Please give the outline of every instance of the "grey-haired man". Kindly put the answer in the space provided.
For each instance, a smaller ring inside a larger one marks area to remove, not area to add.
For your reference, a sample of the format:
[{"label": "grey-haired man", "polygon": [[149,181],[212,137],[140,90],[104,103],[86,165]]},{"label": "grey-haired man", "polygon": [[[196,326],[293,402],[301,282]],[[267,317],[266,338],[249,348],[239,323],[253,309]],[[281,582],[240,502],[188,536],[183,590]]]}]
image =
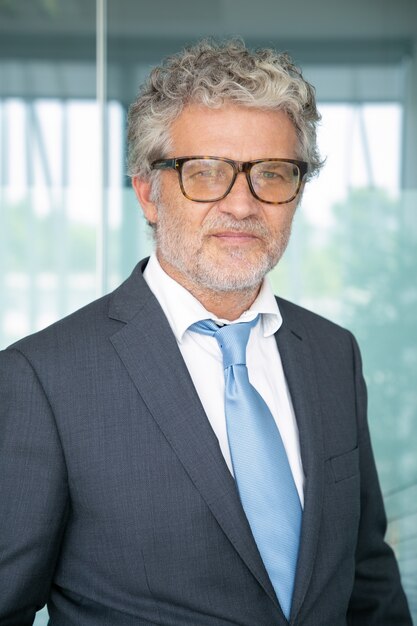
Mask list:
[{"label": "grey-haired man", "polygon": [[47,602],[52,626],[130,626],[158,624],[166,626],[285,626],[409,626],[411,621],[392,550],[384,543],[385,517],[369,437],[366,416],[366,396],[358,348],[350,332],[273,295],[265,274],[277,264],[288,242],[293,216],[306,182],[320,167],[314,128],[318,119],[313,90],[287,56],[268,50],[252,52],[236,41],[219,45],[203,41],[155,68],[129,113],[129,167],[135,192],[155,235],[156,249],[116,291],[1,353],[0,406],[0,625],[31,625],[36,610]]}]

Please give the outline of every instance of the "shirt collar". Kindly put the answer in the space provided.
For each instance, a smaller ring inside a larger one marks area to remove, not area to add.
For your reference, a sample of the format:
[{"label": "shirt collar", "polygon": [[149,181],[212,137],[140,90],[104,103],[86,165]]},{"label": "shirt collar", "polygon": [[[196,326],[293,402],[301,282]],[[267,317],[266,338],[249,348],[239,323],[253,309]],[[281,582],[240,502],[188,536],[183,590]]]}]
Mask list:
[{"label": "shirt collar", "polygon": [[[144,272],[144,278],[152,292],[158,300],[167,318],[173,332],[178,342],[182,342],[184,334],[193,323],[206,319],[212,319],[220,324],[231,323],[229,320],[218,318],[209,311],[186,289],[173,279],[163,270],[158,261],[155,252],[150,258]],[[261,315],[262,334],[266,337],[274,334],[282,324],[282,318],[268,279],[264,278],[260,291],[250,308],[232,323],[251,321],[259,314]]]}]

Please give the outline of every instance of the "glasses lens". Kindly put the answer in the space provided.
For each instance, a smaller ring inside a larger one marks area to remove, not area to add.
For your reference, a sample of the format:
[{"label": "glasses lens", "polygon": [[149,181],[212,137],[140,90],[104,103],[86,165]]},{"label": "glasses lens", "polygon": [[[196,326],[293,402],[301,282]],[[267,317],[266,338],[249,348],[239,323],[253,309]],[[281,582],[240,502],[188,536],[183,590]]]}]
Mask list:
[{"label": "glasses lens", "polygon": [[185,193],[190,199],[204,201],[212,201],[218,199],[225,194],[233,178],[234,172],[233,168],[231,164],[220,160],[210,159],[191,159],[183,163],[182,172],[182,182]]},{"label": "glasses lens", "polygon": [[251,170],[251,182],[255,192],[260,199],[267,202],[278,203],[288,202],[296,195],[300,181],[300,171],[297,165],[284,161],[265,161],[254,165]]}]

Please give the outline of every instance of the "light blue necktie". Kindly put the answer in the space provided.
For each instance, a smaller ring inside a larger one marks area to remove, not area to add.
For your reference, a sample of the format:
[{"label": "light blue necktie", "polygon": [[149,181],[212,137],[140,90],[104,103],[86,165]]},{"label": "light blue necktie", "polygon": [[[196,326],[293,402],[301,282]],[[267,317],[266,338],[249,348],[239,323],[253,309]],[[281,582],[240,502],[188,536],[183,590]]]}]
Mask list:
[{"label": "light blue necktie", "polygon": [[246,365],[246,347],[251,329],[258,321],[259,316],[251,322],[230,324],[219,328],[212,320],[206,320],[190,325],[190,330],[215,337],[222,352],[225,377],[225,409],[228,439],[235,477],[240,498],[261,556],[285,616],[289,619],[293,592],[301,526],[302,512],[298,494],[282,440],[274,419],[266,403],[250,382]]}]

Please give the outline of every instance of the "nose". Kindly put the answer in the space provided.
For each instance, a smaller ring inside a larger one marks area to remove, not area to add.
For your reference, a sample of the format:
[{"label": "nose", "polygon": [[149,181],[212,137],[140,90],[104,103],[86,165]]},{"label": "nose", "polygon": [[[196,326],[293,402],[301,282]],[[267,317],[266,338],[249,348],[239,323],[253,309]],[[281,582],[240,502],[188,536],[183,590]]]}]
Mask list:
[{"label": "nose", "polygon": [[221,211],[231,214],[237,219],[243,219],[258,212],[259,210],[259,203],[255,197],[251,193],[245,173],[240,172],[236,177],[232,188],[226,197],[221,200],[218,204]]}]

